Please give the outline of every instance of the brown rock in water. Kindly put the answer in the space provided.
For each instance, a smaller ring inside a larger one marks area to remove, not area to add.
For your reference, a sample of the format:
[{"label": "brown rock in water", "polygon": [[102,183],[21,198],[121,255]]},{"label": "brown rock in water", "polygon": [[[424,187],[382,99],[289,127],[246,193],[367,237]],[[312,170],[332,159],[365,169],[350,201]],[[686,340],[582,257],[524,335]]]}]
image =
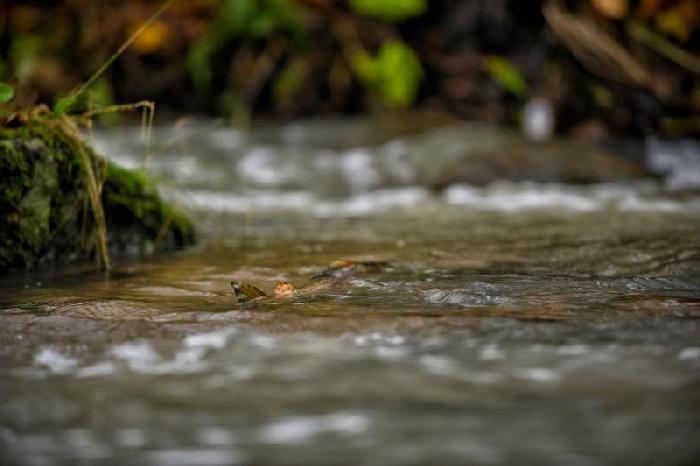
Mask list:
[{"label": "brown rock in water", "polygon": [[529,180],[539,182],[555,182],[585,184],[648,178],[654,177],[642,164],[622,159],[604,151],[596,146],[579,141],[563,140],[544,143],[534,143],[514,134],[508,134],[486,144],[478,143],[471,145],[467,143],[461,153],[455,153],[439,162],[433,159],[426,161],[422,171],[422,183],[433,189],[439,190],[456,183],[466,183],[478,186],[485,186],[499,180]]}]

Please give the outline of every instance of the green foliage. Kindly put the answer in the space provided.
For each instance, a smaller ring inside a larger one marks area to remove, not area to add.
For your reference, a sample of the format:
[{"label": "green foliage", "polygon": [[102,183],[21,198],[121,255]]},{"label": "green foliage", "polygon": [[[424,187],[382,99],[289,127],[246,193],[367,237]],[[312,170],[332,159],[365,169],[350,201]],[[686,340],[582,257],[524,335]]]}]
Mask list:
[{"label": "green foliage", "polygon": [[211,56],[217,48],[211,36],[205,36],[192,47],[189,52],[187,58],[187,66],[189,73],[192,78],[195,88],[200,91],[207,89],[210,85],[212,77],[211,62]]},{"label": "green foliage", "polygon": [[298,59],[291,62],[284,67],[280,73],[274,84],[274,88],[273,92],[275,97],[275,101],[279,104],[292,99],[295,93],[303,86],[305,81],[308,77],[309,69],[307,62],[302,59]]},{"label": "green foliage", "polygon": [[78,99],[76,95],[72,94],[64,98],[58,98],[53,106],[53,114],[56,116],[60,116],[67,113],[77,105]]},{"label": "green foliage", "polygon": [[14,87],[7,83],[0,82],[0,103],[4,103],[10,101],[14,96]]},{"label": "green foliage", "polygon": [[[106,108],[110,106],[114,105],[114,99],[112,86],[110,81],[106,78],[103,78],[96,81],[92,86],[88,92],[88,105],[90,109]],[[107,125],[113,125],[119,122],[120,118],[120,114],[117,112],[101,112],[96,115],[100,123]]]},{"label": "green foliage", "polygon": [[206,34],[191,47],[187,59],[187,67],[196,88],[201,91],[206,89],[210,86],[212,73],[211,68],[212,55],[232,39],[238,37],[250,40],[255,40],[267,37],[277,32],[281,32],[293,40],[299,45],[305,44],[308,40],[307,34],[302,27],[300,20],[298,7],[291,0],[224,0],[222,5],[217,15]]},{"label": "green foliage", "polygon": [[38,60],[39,53],[42,49],[42,40],[39,36],[29,35],[19,35],[11,39],[9,54],[9,62],[12,63],[13,73],[20,81],[27,79],[31,74]]},{"label": "green foliage", "polygon": [[485,65],[487,71],[493,80],[506,90],[519,97],[525,96],[528,90],[528,86],[521,72],[509,61],[502,57],[495,56],[487,58]]},{"label": "green foliage", "polygon": [[221,35],[224,41],[232,37],[238,36],[252,38],[264,38],[277,31],[281,31],[289,35],[296,40],[300,39],[304,34],[300,22],[298,8],[289,0],[225,0],[221,10],[213,26],[215,35]]},{"label": "green foliage", "polygon": [[401,41],[392,40],[384,43],[374,57],[363,51],[356,53],[352,60],[352,66],[354,71],[359,77],[366,87],[374,93],[387,104],[394,107],[406,107],[414,101],[423,75],[423,71],[420,61],[411,48]]},{"label": "green foliage", "polygon": [[377,17],[387,21],[400,21],[413,16],[418,16],[426,12],[427,8],[427,0],[350,0],[351,7],[357,12],[365,15]]},{"label": "green foliage", "polygon": [[215,101],[218,112],[232,123],[235,127],[244,128],[248,128],[251,121],[251,112],[245,103],[241,94],[234,89],[229,88],[217,95]]},{"label": "green foliage", "polygon": [[52,114],[57,117],[66,114],[73,114],[77,112],[84,111],[91,109],[97,106],[109,105],[111,101],[111,87],[106,80],[99,80],[94,82],[88,93],[78,93],[74,92],[67,96],[56,99],[52,108]]},{"label": "green foliage", "polygon": [[56,99],[52,108],[52,114],[57,117],[66,114],[83,111],[97,107],[110,105],[112,102],[112,96],[111,85],[106,77],[101,79],[91,80],[91,84],[89,88],[83,85],[84,89],[90,89],[86,92],[73,91],[67,96]]}]

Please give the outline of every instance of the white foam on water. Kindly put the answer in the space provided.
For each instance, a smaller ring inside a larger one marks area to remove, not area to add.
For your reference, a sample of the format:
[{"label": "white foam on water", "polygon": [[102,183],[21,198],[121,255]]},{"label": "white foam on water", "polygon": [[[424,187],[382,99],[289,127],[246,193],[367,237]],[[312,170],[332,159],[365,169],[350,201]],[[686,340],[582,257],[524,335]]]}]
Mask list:
[{"label": "white foam on water", "polygon": [[133,448],[140,447],[148,443],[148,439],[146,435],[142,429],[138,428],[124,428],[117,431],[116,435],[116,439],[119,444],[126,447]]},{"label": "white foam on water", "polygon": [[700,359],[700,348],[696,347],[688,347],[681,350],[678,354],[678,360],[689,360]]},{"label": "white foam on water", "polygon": [[307,190],[276,190],[250,189],[243,192],[236,192],[199,189],[164,192],[168,198],[196,210],[234,213],[295,211],[310,213],[320,218],[347,217],[359,217],[396,210],[413,208],[429,201],[434,204],[443,203],[471,210],[512,213],[537,210],[557,210],[569,212],[623,211],[676,212],[700,212],[700,195],[681,200],[664,197],[658,186],[646,184],[632,185],[603,184],[585,187],[550,184],[498,182],[486,187],[478,187],[462,184],[451,185],[438,197],[427,189],[417,186],[410,186],[364,191],[337,199],[330,200]]},{"label": "white foam on water", "polygon": [[235,439],[233,433],[226,429],[221,427],[215,427],[208,427],[198,430],[196,435],[200,443],[207,445],[217,446],[231,445]]},{"label": "white foam on water", "polygon": [[500,360],[505,358],[505,352],[496,345],[492,344],[488,344],[481,348],[477,357],[481,360]]},{"label": "white foam on water", "polygon": [[171,193],[179,201],[194,209],[233,213],[245,213],[251,211],[259,211],[300,210],[309,209],[315,200],[312,194],[306,191],[255,191],[244,194],[235,194],[226,191],[190,190],[182,194]]},{"label": "white foam on water", "polygon": [[93,460],[106,458],[110,456],[110,450],[97,439],[90,430],[84,429],[70,429],[64,433],[65,445],[70,449],[72,454],[80,458]]},{"label": "white foam on water", "polygon": [[463,206],[474,210],[497,211],[513,213],[525,210],[542,210],[553,209],[577,212],[587,212],[605,210],[635,211],[676,212],[700,211],[700,196],[684,200],[674,200],[663,197],[663,192],[654,183],[620,184],[607,183],[581,187],[550,183],[543,184],[527,182],[516,183],[504,181],[495,183],[487,187],[479,187],[463,184],[456,184],[448,187],[443,196],[448,204]]},{"label": "white foam on water", "polygon": [[374,352],[377,357],[383,360],[392,361],[397,361],[406,359],[408,357],[409,353],[407,349],[403,347],[381,345],[375,348]]},{"label": "white foam on water", "polygon": [[356,435],[365,431],[370,425],[369,418],[361,414],[349,412],[338,412],[323,416],[310,416],[288,417],[264,427],[261,431],[260,436],[264,442],[276,444],[296,444],[309,442],[316,436],[322,433],[331,432],[343,435]]},{"label": "white foam on water", "polygon": [[444,194],[446,201],[450,204],[466,206],[478,210],[492,210],[508,212],[515,212],[526,209],[565,208],[576,211],[592,211],[599,208],[599,203],[587,196],[571,193],[555,187],[548,187],[534,188],[524,190],[516,189],[512,186],[495,185],[487,188],[479,188],[469,185],[457,184],[449,187]]},{"label": "white foam on water", "polygon": [[199,367],[199,363],[204,359],[207,351],[206,347],[197,346],[187,348],[176,353],[175,357],[170,366],[171,370],[186,372],[184,371],[191,372],[195,367]]},{"label": "white foam on water", "polygon": [[506,353],[500,348],[496,345],[486,345],[479,350],[479,359],[483,361],[495,361],[501,359],[505,359]]},{"label": "white foam on water", "polygon": [[551,369],[538,367],[536,368],[532,368],[522,369],[515,371],[515,376],[518,378],[534,382],[541,383],[552,383],[557,381],[560,379],[560,375],[555,371]]},{"label": "white foam on water", "polygon": [[210,142],[217,148],[225,150],[232,150],[241,147],[245,141],[244,134],[240,131],[230,128],[219,128],[211,130],[207,133]]},{"label": "white foam on water", "polygon": [[364,346],[368,343],[368,339],[366,336],[362,335],[357,335],[359,336],[355,336],[353,340],[356,346]]},{"label": "white foam on water", "polygon": [[646,139],[646,164],[654,171],[667,177],[665,181],[666,185],[672,189],[695,188],[700,187],[700,142],[691,140],[679,140],[665,141],[652,136]]},{"label": "white foam on water", "polygon": [[246,154],[236,163],[236,167],[241,176],[247,181],[267,186],[272,186],[279,185],[287,181],[299,179],[300,172],[297,166],[290,161],[285,159],[278,153],[270,149],[262,147],[258,147],[253,149]]},{"label": "white foam on water", "polygon": [[502,374],[495,372],[491,372],[478,371],[474,372],[470,372],[468,375],[468,379],[474,383],[485,384],[497,384],[502,382],[504,378]]},{"label": "white foam on water", "polygon": [[314,436],[323,431],[323,427],[321,422],[315,418],[311,417],[298,417],[296,418],[288,418],[272,424],[264,428],[261,434],[263,440],[270,443],[301,443],[309,440]]},{"label": "white foam on water", "polygon": [[571,345],[565,345],[561,346],[557,349],[557,353],[561,355],[570,356],[575,356],[587,354],[591,352],[591,348],[587,345],[577,344]]},{"label": "white foam on water", "polygon": [[161,360],[160,356],[149,343],[143,342],[137,342],[135,343],[128,343],[116,345],[110,349],[109,354],[114,358],[125,361],[131,370],[143,373],[152,373],[157,365]]},{"label": "white foam on water", "polygon": [[357,188],[361,188],[365,189],[377,185],[380,181],[380,177],[375,166],[375,157],[373,153],[367,149],[361,148],[355,148],[341,154],[339,165],[344,174],[346,180]]},{"label": "white foam on water", "polygon": [[224,330],[195,334],[186,336],[183,341],[184,346],[189,347],[200,347],[223,348],[229,339],[237,331],[234,329],[226,329]]},{"label": "white foam on water", "polygon": [[429,372],[440,375],[452,375],[456,370],[456,363],[450,358],[442,356],[428,355],[424,355],[419,358],[419,363]]},{"label": "white foam on water", "polygon": [[683,202],[659,199],[647,199],[631,196],[621,200],[618,205],[619,210],[628,211],[644,211],[665,212],[700,211],[700,199],[696,199]]},{"label": "white foam on water", "polygon": [[172,449],[170,450],[151,451],[146,454],[147,463],[156,466],[227,466],[239,464],[243,462],[243,457],[239,452],[229,449]]},{"label": "white foam on water", "polygon": [[343,217],[356,217],[414,206],[426,200],[431,196],[427,189],[416,187],[385,189],[361,193],[336,201],[321,201],[309,191],[265,191],[261,190],[251,191],[244,194],[235,194],[223,191],[191,190],[182,193],[170,192],[167,196],[194,209],[232,213],[261,212],[292,211],[309,212],[320,218]]},{"label": "white foam on water", "polygon": [[76,372],[76,376],[80,378],[84,378],[106,376],[115,373],[116,367],[114,363],[110,361],[103,361],[90,366],[86,366],[81,368]]},{"label": "white foam on water", "polygon": [[277,348],[277,340],[273,337],[259,334],[251,335],[250,342],[251,344],[260,348],[271,350]]},{"label": "white foam on water", "polygon": [[135,363],[148,363],[160,360],[160,357],[149,343],[145,342],[138,342],[134,343],[126,343],[113,346],[110,351],[111,355],[119,359]]},{"label": "white foam on water", "polygon": [[313,210],[316,216],[320,217],[355,216],[360,216],[387,211],[393,209],[404,208],[416,205],[429,198],[429,193],[426,189],[418,187],[405,187],[407,188],[385,189],[365,192],[351,196],[345,200],[333,202],[318,202],[313,205]]},{"label": "white foam on water", "polygon": [[406,158],[409,151],[409,144],[405,141],[401,139],[396,139],[387,143],[381,147],[380,151],[382,167],[391,177],[405,184],[414,183],[417,178],[417,168]]},{"label": "white foam on water", "polygon": [[35,355],[34,360],[35,364],[47,368],[51,373],[60,374],[65,374],[71,372],[78,364],[78,360],[64,355],[59,351],[50,347],[43,348]]}]

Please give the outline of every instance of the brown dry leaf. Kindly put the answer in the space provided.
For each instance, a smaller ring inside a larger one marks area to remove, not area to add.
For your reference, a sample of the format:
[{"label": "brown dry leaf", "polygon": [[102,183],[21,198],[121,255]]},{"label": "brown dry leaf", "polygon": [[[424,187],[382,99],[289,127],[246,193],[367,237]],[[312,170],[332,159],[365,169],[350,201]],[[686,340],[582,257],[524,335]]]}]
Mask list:
[{"label": "brown dry leaf", "polygon": [[652,17],[656,15],[659,11],[665,2],[665,0],[640,0],[639,4],[636,10],[636,16],[641,19],[647,19]]},{"label": "brown dry leaf", "polygon": [[544,16],[552,30],[580,62],[593,73],[612,81],[634,86],[647,87],[652,83],[651,75],[647,69],[612,35],[593,22],[579,15],[573,14],[565,10],[556,2],[547,2],[543,8]]},{"label": "brown dry leaf", "polygon": [[251,301],[258,298],[262,298],[267,296],[263,291],[251,284],[246,282],[238,282],[232,281],[231,285],[235,295],[238,298],[239,302]]},{"label": "brown dry leaf", "polygon": [[[169,39],[171,35],[169,26],[164,21],[155,21],[144,30],[134,41],[131,46],[136,53],[143,55],[151,54],[159,50]],[[131,31],[129,35],[134,34],[138,28],[138,26]]]},{"label": "brown dry leaf", "polygon": [[278,282],[275,286],[273,290],[273,296],[278,298],[283,297],[287,297],[292,295],[296,293],[296,289],[291,283],[287,282]]},{"label": "brown dry leaf", "polygon": [[628,0],[590,0],[592,5],[597,12],[607,18],[617,20],[624,18],[628,12],[629,6]]}]

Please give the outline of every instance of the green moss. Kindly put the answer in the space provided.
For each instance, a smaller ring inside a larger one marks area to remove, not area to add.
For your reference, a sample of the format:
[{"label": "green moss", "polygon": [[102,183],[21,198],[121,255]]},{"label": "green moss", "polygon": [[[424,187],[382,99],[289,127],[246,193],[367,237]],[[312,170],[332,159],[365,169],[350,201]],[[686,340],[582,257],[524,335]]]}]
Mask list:
[{"label": "green moss", "polygon": [[[109,163],[106,168],[106,179],[103,192],[103,200],[109,231],[131,231],[132,234],[141,235],[145,241],[152,241],[157,248],[174,248],[193,243],[195,238],[194,229],[190,220],[177,209],[161,200],[156,188],[149,180],[144,172],[125,169]],[[128,249],[129,245],[119,241],[120,247]],[[134,221],[137,221],[138,229],[134,230]]]},{"label": "green moss", "polygon": [[0,271],[38,267],[50,263],[89,259],[95,257],[97,241],[95,224],[86,188],[86,171],[80,156],[76,151],[76,144],[87,153],[99,176],[103,177],[102,200],[107,228],[107,243],[111,254],[136,251],[161,250],[182,247],[193,243],[195,239],[194,227],[188,218],[172,206],[162,201],[155,187],[143,172],[125,170],[105,160],[65,131],[59,122],[44,122],[34,121],[17,128],[0,128]]}]

